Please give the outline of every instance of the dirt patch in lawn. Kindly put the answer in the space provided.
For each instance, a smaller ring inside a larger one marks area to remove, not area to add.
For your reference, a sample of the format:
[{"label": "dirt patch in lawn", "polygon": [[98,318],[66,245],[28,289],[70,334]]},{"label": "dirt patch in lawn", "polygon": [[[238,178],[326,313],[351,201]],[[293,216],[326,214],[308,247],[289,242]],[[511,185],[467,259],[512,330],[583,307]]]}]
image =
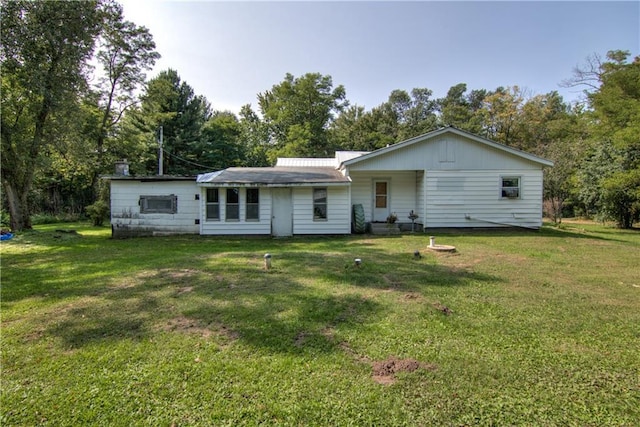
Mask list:
[{"label": "dirt patch in lawn", "polygon": [[421,294],[416,292],[411,292],[404,294],[403,299],[405,301],[420,301],[423,299]]},{"label": "dirt patch in lawn", "polygon": [[[337,343],[338,348],[339,348],[355,360],[361,363],[369,364],[372,368],[372,377],[375,382],[384,385],[389,385],[395,383],[396,379],[396,374],[405,372],[409,373],[420,369],[433,370],[437,369],[436,365],[422,362],[412,359],[402,359],[395,357],[391,357],[383,361],[373,361],[365,355],[360,354],[356,351],[345,340]],[[322,331],[322,335],[326,337],[330,342],[335,342],[335,337],[333,327],[327,327]],[[306,334],[302,333],[296,337],[296,345],[300,345],[299,340],[305,341]]]},{"label": "dirt patch in lawn", "polygon": [[451,315],[453,312],[450,308],[444,305],[439,302],[437,302],[433,304],[433,306],[434,308],[445,315]]},{"label": "dirt patch in lawn", "polygon": [[180,333],[199,336],[205,339],[215,337],[217,341],[223,348],[240,338],[239,333],[220,323],[216,323],[205,325],[198,321],[184,316],[180,316],[168,320],[158,328],[163,331]]},{"label": "dirt patch in lawn", "polygon": [[373,378],[377,383],[385,385],[393,384],[396,380],[396,374],[405,372],[409,373],[420,369],[435,370],[437,366],[425,363],[412,359],[399,359],[395,357],[390,357],[389,359],[382,361],[378,361],[372,362]]},{"label": "dirt patch in lawn", "polygon": [[183,316],[179,316],[168,320],[167,322],[160,327],[161,330],[169,332],[175,332],[199,335],[205,338],[209,338],[212,334],[212,330],[202,325],[198,322],[192,319]]}]

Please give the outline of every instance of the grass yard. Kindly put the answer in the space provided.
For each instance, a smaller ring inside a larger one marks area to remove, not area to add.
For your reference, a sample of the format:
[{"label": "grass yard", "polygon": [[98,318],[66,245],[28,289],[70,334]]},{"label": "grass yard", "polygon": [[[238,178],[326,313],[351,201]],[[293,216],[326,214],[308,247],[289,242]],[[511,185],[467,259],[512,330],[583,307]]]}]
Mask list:
[{"label": "grass yard", "polygon": [[[46,225],[2,243],[1,425],[5,426],[146,425],[296,425],[389,425],[485,425],[640,426],[640,232],[576,223],[539,231],[450,232],[437,235],[435,243],[457,246],[454,255],[428,252],[429,235],[417,234],[388,237],[357,236],[280,239],[183,236],[112,240],[108,229],[79,224]],[[264,270],[263,254],[272,253],[272,269]],[[362,266],[355,268],[353,258],[362,258]],[[73,228],[77,233],[56,231]]]}]

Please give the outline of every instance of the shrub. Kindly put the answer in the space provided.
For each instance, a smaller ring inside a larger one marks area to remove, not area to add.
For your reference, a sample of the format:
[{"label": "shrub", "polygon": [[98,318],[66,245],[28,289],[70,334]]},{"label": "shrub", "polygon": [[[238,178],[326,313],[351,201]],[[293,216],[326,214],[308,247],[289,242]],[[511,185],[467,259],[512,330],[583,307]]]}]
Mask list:
[{"label": "shrub", "polygon": [[107,203],[103,200],[99,200],[94,203],[86,207],[86,211],[94,226],[102,226],[104,222],[109,216],[109,207]]}]

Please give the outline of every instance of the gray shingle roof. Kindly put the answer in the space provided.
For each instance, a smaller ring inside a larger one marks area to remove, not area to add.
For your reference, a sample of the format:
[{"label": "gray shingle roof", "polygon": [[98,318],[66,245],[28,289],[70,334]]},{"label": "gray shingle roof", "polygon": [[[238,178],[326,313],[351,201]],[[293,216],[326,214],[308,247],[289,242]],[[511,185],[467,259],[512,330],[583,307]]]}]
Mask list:
[{"label": "gray shingle roof", "polygon": [[311,184],[330,184],[337,185],[341,184],[345,185],[349,183],[350,179],[334,168],[324,167],[272,167],[250,168],[238,167],[240,168],[230,168],[220,171],[207,174],[199,175],[197,180],[198,184],[215,184],[229,186],[233,185],[242,186],[256,185],[271,186],[306,185]]}]

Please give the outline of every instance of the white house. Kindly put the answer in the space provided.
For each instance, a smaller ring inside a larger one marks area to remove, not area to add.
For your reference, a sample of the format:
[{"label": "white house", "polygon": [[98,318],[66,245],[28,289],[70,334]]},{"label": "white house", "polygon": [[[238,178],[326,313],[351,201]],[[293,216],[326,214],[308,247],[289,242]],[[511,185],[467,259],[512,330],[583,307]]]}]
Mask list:
[{"label": "white house", "polygon": [[552,162],[452,127],[447,127],[371,152],[337,152],[334,158],[316,159],[280,159],[274,168],[231,168],[194,177],[145,177],[111,176],[111,220],[114,237],[122,236],[167,233],[199,233],[205,235],[228,235],[233,234],[287,236],[301,234],[347,234],[352,232],[354,205],[367,223],[385,222],[394,213],[400,223],[408,224],[411,211],[418,217],[414,221],[420,229],[446,227],[515,227],[538,228],[542,225],[543,167],[553,166]]}]

